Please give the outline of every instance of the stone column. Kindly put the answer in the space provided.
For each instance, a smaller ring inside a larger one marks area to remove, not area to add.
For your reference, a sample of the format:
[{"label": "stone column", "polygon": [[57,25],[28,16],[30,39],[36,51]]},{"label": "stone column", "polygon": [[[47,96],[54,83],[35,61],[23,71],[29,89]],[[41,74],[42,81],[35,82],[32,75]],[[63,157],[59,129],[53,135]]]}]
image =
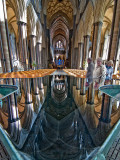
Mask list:
[{"label": "stone column", "polygon": [[80,90],[81,78],[77,78],[77,84],[76,89],[79,90]]},{"label": "stone column", "polygon": [[36,46],[36,50],[37,54],[36,52],[37,55],[36,55],[37,69],[41,69],[42,65],[41,64],[41,53],[42,47],[42,43],[37,42]]},{"label": "stone column", "polygon": [[87,104],[91,104],[89,105],[94,104],[94,83],[91,83],[89,86],[87,96]]},{"label": "stone column", "polygon": [[85,36],[84,37],[84,48],[82,60],[82,69],[84,69],[84,61],[87,61],[88,55],[89,45],[89,41],[90,37],[91,36],[87,35]]},{"label": "stone column", "polygon": [[40,90],[44,89],[43,82],[43,78],[41,76],[39,79],[39,88]]},{"label": "stone column", "polygon": [[78,69],[82,68],[82,64],[83,50],[83,43],[82,42],[78,44],[78,64],[77,69]]},{"label": "stone column", "polygon": [[[40,87],[39,88],[40,83],[39,79],[41,78],[36,78],[33,80],[34,88],[33,100],[34,102],[34,110],[37,114],[39,112],[40,106],[41,105],[40,102],[40,95],[39,91]],[[42,43],[38,42],[37,41],[36,48],[36,59],[37,69],[41,69],[42,65],[41,67],[41,57]]]},{"label": "stone column", "polygon": [[45,68],[45,48],[42,48],[42,68],[46,69]]},{"label": "stone column", "polygon": [[[32,65],[34,62],[36,65],[36,36],[34,35],[30,35],[30,43],[31,57],[31,61]],[[33,67],[31,68],[35,70],[35,66],[31,66]]]},{"label": "stone column", "polygon": [[75,69],[77,69],[78,63],[78,50],[79,52],[78,48],[75,48],[75,64],[74,62],[75,66]]},{"label": "stone column", "polygon": [[[92,48],[92,56],[94,62],[97,58],[99,53],[99,49],[101,36],[102,22],[96,22],[98,23],[94,23],[93,35]],[[94,84],[95,83],[91,84],[88,90],[88,94],[87,101],[88,104],[93,104],[94,102],[94,85],[93,87]]]},{"label": "stone column", "polygon": [[25,89],[25,111],[23,117],[24,119],[22,127],[23,128],[27,130],[29,130],[31,127],[31,122],[33,118],[33,105],[32,96],[30,92],[31,88],[31,79],[25,78],[24,80],[23,78],[23,82],[25,87],[24,91]]},{"label": "stone column", "polygon": [[81,87],[80,91],[80,95],[85,95],[86,94],[85,87],[86,79],[85,78],[81,78],[81,83],[80,87]]},{"label": "stone column", "polygon": [[112,26],[111,35],[110,43],[109,48],[109,55],[108,53],[109,57],[108,58],[113,60],[115,61],[114,64],[114,69],[116,73],[117,69],[117,59],[119,59],[119,53],[120,37],[120,2],[119,0],[115,0],[115,9],[116,9],[113,16],[113,21],[114,25],[113,23],[114,26]]},{"label": "stone column", "polygon": [[27,70],[28,68],[28,63],[27,48],[26,40],[27,38],[27,34],[26,23],[24,22],[19,21],[18,24],[18,35],[19,43],[18,41],[19,45],[19,57],[20,61],[24,68],[24,70]]},{"label": "stone column", "polygon": [[103,92],[102,103],[101,112],[100,121],[107,123],[110,123],[111,119],[112,104],[112,98],[107,95],[104,93]]},{"label": "stone column", "polygon": [[[1,60],[1,72],[0,73],[5,73],[6,72],[6,67],[5,67],[5,58],[4,58],[3,45],[2,45],[1,32],[0,32],[0,60]],[[1,30],[1,28],[0,29]],[[1,27],[1,26],[0,26]]]},{"label": "stone column", "polygon": [[100,48],[99,57],[103,57],[104,45],[103,41],[100,45]]},{"label": "stone column", "polygon": [[[36,53],[37,55],[36,50],[36,36],[34,35],[30,35],[30,39],[31,49],[31,54],[32,64],[35,63],[35,65],[37,64],[37,61],[36,56],[37,58]],[[37,78],[34,78],[33,81],[33,89],[34,95],[38,95],[39,94],[39,90],[37,80]],[[35,70],[37,67],[38,66],[31,66],[33,67],[31,68]]]},{"label": "stone column", "polygon": [[114,3],[114,9],[112,22],[111,33],[109,47],[108,56],[108,60],[113,60],[114,58],[114,56],[116,52],[116,48],[118,36],[119,28],[120,14],[120,1],[119,0],[115,0]]},{"label": "stone column", "polygon": [[92,47],[92,56],[94,62],[97,58],[99,53],[100,40],[101,38],[101,34],[102,24],[104,23],[100,22],[97,22],[92,25],[94,25],[93,34]]},{"label": "stone column", "polygon": [[[10,59],[8,47],[7,37],[6,32],[6,28],[5,23],[6,19],[4,18],[7,18],[3,16],[5,16],[5,5],[6,7],[5,1],[0,1],[1,10],[0,19],[0,27],[1,37],[1,41],[4,57],[5,65],[1,67],[5,68],[3,67],[5,67],[6,72],[10,72],[11,70]],[[15,105],[14,94],[13,93],[10,97],[9,95],[8,102],[8,121],[10,122],[8,127],[8,129],[10,125],[10,133],[13,139],[16,140],[17,138],[20,126],[18,124],[18,127],[16,124],[19,119],[18,113],[18,109]],[[12,85],[12,79],[9,79],[8,82],[8,84]],[[19,124],[20,120],[18,123]]]},{"label": "stone column", "polygon": [[73,48],[72,59],[72,68],[75,69],[75,65],[76,55],[76,50],[77,49]]}]

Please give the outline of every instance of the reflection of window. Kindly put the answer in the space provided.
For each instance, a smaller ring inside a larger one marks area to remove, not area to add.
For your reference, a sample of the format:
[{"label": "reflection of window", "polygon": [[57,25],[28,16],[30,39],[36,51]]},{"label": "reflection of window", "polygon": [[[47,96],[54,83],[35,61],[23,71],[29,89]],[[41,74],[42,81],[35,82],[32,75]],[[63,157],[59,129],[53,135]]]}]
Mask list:
[{"label": "reflection of window", "polygon": [[55,64],[58,65],[64,65],[64,60],[58,59],[60,60],[55,60]]}]

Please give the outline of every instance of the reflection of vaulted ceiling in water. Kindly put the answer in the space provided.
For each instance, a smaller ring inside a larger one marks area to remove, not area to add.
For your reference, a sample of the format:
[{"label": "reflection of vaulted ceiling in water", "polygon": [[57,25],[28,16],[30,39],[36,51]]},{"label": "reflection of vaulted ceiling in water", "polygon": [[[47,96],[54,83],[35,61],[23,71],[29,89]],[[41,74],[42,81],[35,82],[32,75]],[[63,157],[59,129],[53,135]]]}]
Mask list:
[{"label": "reflection of vaulted ceiling in water", "polygon": [[[24,147],[25,149],[29,148],[29,153],[30,152],[33,152],[34,149],[34,155],[35,153],[37,159],[43,160],[44,159],[48,160],[49,159],[55,160],[66,159],[64,160],[73,159],[84,159],[86,156],[86,152],[89,153],[94,146],[94,145],[86,127],[79,113],[76,109],[70,113],[71,114],[65,116],[62,120],[57,120],[53,117],[47,113],[43,111],[45,109],[43,109],[34,126],[31,133],[30,134],[27,142]],[[31,145],[31,147],[29,147],[31,142],[31,141],[35,141],[35,145]],[[35,134],[32,133],[36,132],[35,133]]]}]

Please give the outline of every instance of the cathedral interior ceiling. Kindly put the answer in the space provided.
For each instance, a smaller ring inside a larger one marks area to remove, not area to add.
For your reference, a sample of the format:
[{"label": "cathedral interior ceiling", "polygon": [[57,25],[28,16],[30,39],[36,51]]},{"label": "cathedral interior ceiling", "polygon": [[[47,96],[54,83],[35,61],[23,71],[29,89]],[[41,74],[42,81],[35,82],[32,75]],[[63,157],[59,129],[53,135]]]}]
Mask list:
[{"label": "cathedral interior ceiling", "polygon": [[7,17],[8,22],[8,26],[11,33],[13,33],[17,36],[18,27],[16,19],[16,16],[12,6],[11,7],[11,3],[10,5],[6,0]]},{"label": "cathedral interior ceiling", "polygon": [[[94,22],[94,18],[93,17],[93,22],[89,25],[91,25],[88,29],[88,26],[87,29],[85,28],[85,24],[87,26],[90,18],[88,17],[93,13],[95,13],[94,10],[96,8],[95,6],[93,7],[92,5],[98,5],[94,3],[93,4],[94,0],[87,2],[89,1],[83,0],[79,1],[79,5],[78,2],[75,0],[60,0],[62,1],[56,0],[44,0],[45,6],[41,6],[46,9],[47,22],[47,26],[51,31],[50,30],[50,35],[52,39],[58,35],[59,34],[64,36],[67,41],[69,38],[69,30],[73,28],[73,18],[76,13],[76,25],[77,23],[79,27],[78,32],[79,35],[78,40],[80,43],[82,40],[82,36],[88,32],[84,33],[85,32],[83,31],[89,29],[90,34],[92,35],[93,31],[93,27],[92,26]],[[19,21],[18,16],[23,15],[19,12],[23,12],[25,6],[24,5],[23,1],[25,2],[25,0],[20,0],[21,1],[15,0],[6,0],[7,15],[9,31],[12,33],[14,33],[17,39],[18,29],[17,21]],[[110,30],[112,21],[113,11],[114,5],[114,1],[112,0],[106,0],[105,2],[106,8],[105,6],[106,9],[103,20],[102,30],[102,34],[105,35],[106,31],[109,30]],[[29,22],[32,24],[30,25],[34,24],[31,30],[34,28],[36,22],[33,23],[34,15],[32,9],[28,9],[30,10],[29,12],[33,15],[28,18],[27,19],[27,28],[28,32],[30,30],[29,26],[30,26]],[[83,20],[83,24],[81,23],[81,19],[82,17]],[[83,13],[81,18],[79,18],[80,17],[81,13]],[[89,4],[90,2],[92,4],[90,5]],[[99,12],[97,15],[99,16]],[[87,5],[88,5],[90,6],[88,7]],[[99,8],[99,6],[96,7]],[[83,28],[84,25],[84,29]]]},{"label": "cathedral interior ceiling", "polygon": [[55,16],[57,12],[57,15],[63,15],[65,18],[65,16],[68,17],[67,20],[68,18],[71,23],[73,20],[73,8],[71,2],[68,0],[63,0],[60,2],[57,0],[51,0],[48,2],[47,9],[47,17],[48,27],[51,21],[52,18],[53,20],[54,14]]}]

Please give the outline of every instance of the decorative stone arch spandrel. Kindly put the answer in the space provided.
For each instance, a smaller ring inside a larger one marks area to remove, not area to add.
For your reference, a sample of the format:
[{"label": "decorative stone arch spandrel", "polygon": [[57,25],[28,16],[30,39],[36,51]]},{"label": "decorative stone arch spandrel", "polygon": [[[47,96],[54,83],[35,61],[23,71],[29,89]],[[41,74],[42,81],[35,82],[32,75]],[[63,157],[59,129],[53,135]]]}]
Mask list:
[{"label": "decorative stone arch spandrel", "polygon": [[76,30],[75,37],[74,48],[78,48],[78,30]]},{"label": "decorative stone arch spandrel", "polygon": [[81,19],[78,25],[78,43],[84,42],[83,41],[84,29],[83,31],[84,25],[83,20]]},{"label": "decorative stone arch spandrel", "polygon": [[27,8],[27,26],[28,24],[27,28],[28,26],[28,31],[29,35],[36,35],[36,25],[37,17],[33,7],[31,3],[30,3]]},{"label": "decorative stone arch spandrel", "polygon": [[107,8],[107,7],[111,0],[97,0],[95,1],[94,14],[94,23],[99,22],[103,22],[103,17],[104,19],[105,12]]},{"label": "decorative stone arch spandrel", "polygon": [[37,35],[36,39],[37,37],[36,41],[40,43],[42,43],[42,24],[41,26],[39,19],[36,24],[36,37]]},{"label": "decorative stone arch spandrel", "polygon": [[14,4],[15,11],[16,13],[17,21],[20,22],[18,21],[26,23],[27,21],[26,10],[26,6],[28,2],[29,1],[23,0],[13,0]]},{"label": "decorative stone arch spandrel", "polygon": [[93,17],[94,19],[93,14],[93,8],[94,10],[93,5],[91,2],[92,1],[90,1],[87,6],[85,14],[84,28],[84,35],[90,35],[91,34],[91,30],[93,22]]}]

